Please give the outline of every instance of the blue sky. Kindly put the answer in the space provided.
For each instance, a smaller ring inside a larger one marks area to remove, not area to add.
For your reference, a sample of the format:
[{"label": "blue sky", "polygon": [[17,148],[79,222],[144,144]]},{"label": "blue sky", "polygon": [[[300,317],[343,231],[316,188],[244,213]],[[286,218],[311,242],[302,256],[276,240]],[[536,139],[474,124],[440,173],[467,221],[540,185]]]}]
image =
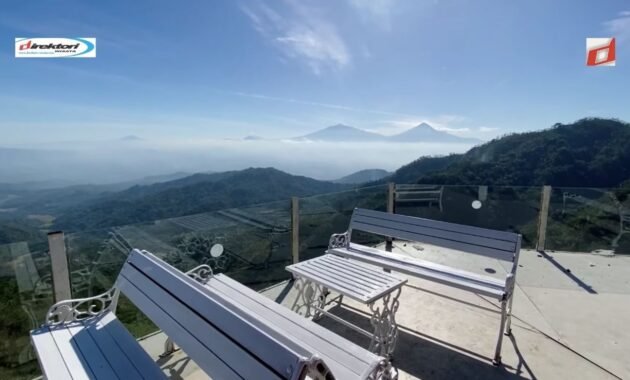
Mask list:
[{"label": "blue sky", "polygon": [[[71,1],[5,1],[0,7],[0,126],[4,145],[66,140],[107,139],[133,134],[146,138],[183,139],[238,137],[252,134],[275,138],[298,136],[338,122],[385,133],[394,133],[424,121],[455,134],[488,138],[515,131],[534,130],[588,116],[616,117],[630,122],[630,4],[626,1],[547,0],[525,1],[396,0],[260,1],[111,1],[101,2]],[[97,59],[14,59],[14,37],[97,37]],[[617,66],[589,68],[585,66],[585,37],[617,37]]]}]

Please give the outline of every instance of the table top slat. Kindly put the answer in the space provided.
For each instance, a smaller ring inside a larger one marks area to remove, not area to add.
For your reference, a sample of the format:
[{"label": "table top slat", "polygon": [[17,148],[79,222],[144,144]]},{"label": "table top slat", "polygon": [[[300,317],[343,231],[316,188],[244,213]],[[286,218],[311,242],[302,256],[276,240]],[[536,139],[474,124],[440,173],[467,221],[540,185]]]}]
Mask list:
[{"label": "table top slat", "polygon": [[371,303],[405,284],[407,280],[383,272],[381,268],[371,267],[358,262],[337,257],[328,254],[309,260],[288,266],[286,269],[297,276],[305,278],[357,301],[366,304]]},{"label": "table top slat", "polygon": [[378,288],[384,284],[375,284],[367,282],[363,280],[355,274],[345,272],[340,268],[332,268],[320,262],[313,262],[305,266],[320,273],[325,276],[338,279],[341,281],[352,283],[357,287],[366,292],[370,292]]},{"label": "table top slat", "polygon": [[[399,278],[393,278],[390,276],[382,276],[381,273],[386,274],[386,273],[382,271],[382,268],[373,266],[364,268],[360,268],[356,261],[352,262],[346,259],[336,256],[341,261],[332,260],[320,261],[318,264],[325,266],[331,269],[349,274],[354,278],[359,278],[379,287],[392,282],[398,282]],[[354,265],[347,265],[351,263]]]}]

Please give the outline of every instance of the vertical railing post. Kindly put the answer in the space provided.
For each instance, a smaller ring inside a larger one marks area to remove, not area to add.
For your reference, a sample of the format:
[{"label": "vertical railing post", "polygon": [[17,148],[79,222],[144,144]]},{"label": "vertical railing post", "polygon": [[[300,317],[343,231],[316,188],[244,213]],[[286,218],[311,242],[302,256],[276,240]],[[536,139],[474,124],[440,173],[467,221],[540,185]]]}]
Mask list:
[{"label": "vertical railing post", "polygon": [[[394,211],[395,189],[395,183],[392,182],[388,183],[387,207],[387,212],[393,214],[395,210]],[[392,238],[387,236],[386,241],[386,251],[391,252],[393,247]]]},{"label": "vertical railing post", "polygon": [[544,251],[545,247],[547,225],[551,192],[551,186],[543,186],[541,196],[541,203],[539,216],[538,227],[538,236],[536,247],[536,251]]},{"label": "vertical railing post", "polygon": [[63,231],[57,231],[48,233],[48,240],[52,271],[52,283],[54,295],[54,301],[59,302],[65,300],[71,299],[70,273],[69,273],[67,256],[64,235]]},{"label": "vertical railing post", "polygon": [[291,246],[292,256],[292,260],[294,264],[299,262],[299,197],[291,197],[291,219],[292,235]]},{"label": "vertical railing post", "polygon": [[486,185],[480,185],[478,188],[478,199],[480,202],[484,202],[487,200],[488,190],[488,186]]}]

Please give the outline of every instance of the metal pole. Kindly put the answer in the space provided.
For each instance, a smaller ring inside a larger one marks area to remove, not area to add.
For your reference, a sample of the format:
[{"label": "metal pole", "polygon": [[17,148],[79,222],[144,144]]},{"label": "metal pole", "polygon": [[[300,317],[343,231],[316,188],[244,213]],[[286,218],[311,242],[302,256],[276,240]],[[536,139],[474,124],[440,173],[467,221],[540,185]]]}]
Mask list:
[{"label": "metal pole", "polygon": [[71,299],[71,289],[70,280],[64,234],[62,231],[48,233],[49,252],[51,260],[52,274],[52,282],[54,293],[54,298],[55,302]]},{"label": "metal pole", "polygon": [[545,247],[547,225],[551,192],[551,186],[543,186],[542,190],[541,199],[541,204],[539,217],[538,230],[538,239],[536,247],[536,251],[544,251]]},{"label": "metal pole", "polygon": [[299,262],[299,197],[291,197],[291,216],[292,238],[292,259],[294,264]]},{"label": "metal pole", "polygon": [[[388,185],[387,209],[387,212],[393,214],[395,210],[394,210],[395,188],[395,183],[391,182]],[[392,242],[392,238],[387,236],[386,241],[386,251],[391,252],[392,250],[393,243]]]}]

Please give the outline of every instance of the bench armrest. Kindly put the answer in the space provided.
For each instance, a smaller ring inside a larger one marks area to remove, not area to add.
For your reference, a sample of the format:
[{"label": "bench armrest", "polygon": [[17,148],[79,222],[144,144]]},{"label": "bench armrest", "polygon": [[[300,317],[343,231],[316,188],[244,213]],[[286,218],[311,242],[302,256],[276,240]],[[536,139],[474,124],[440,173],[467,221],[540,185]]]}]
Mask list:
[{"label": "bench armrest", "polygon": [[214,274],[212,268],[208,265],[202,264],[184,273],[199,282],[203,284],[207,283]]},{"label": "bench armrest", "polygon": [[349,245],[350,241],[348,232],[343,232],[345,233],[336,234],[332,234],[329,241],[328,249],[339,248],[345,248],[349,247]]},{"label": "bench armrest", "polygon": [[115,287],[102,294],[91,297],[76,299],[65,300],[57,303],[50,307],[46,315],[45,325],[50,326],[69,323],[82,320],[100,315],[110,311],[115,311],[119,293]]}]

